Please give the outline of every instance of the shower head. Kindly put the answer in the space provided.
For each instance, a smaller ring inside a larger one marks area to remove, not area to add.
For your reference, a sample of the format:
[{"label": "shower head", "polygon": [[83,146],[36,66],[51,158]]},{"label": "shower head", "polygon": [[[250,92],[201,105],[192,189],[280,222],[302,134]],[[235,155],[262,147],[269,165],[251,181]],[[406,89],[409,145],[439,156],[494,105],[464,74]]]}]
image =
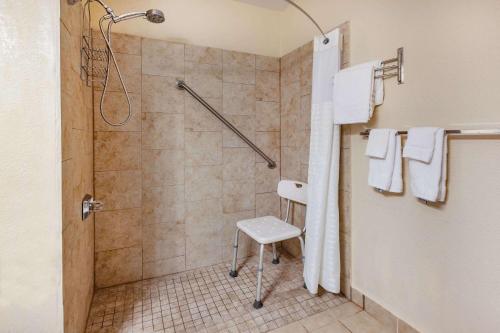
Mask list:
[{"label": "shower head", "polygon": [[165,18],[163,12],[157,9],[151,9],[145,12],[135,12],[123,14],[118,16],[114,15],[111,14],[110,17],[113,21],[115,23],[121,22],[127,20],[141,17],[145,17],[149,22],[156,23],[161,23],[165,21]]},{"label": "shower head", "polygon": [[151,9],[147,10],[145,15],[148,21],[152,22],[153,23],[162,23],[165,21],[165,17],[163,12],[161,10],[155,9]]}]

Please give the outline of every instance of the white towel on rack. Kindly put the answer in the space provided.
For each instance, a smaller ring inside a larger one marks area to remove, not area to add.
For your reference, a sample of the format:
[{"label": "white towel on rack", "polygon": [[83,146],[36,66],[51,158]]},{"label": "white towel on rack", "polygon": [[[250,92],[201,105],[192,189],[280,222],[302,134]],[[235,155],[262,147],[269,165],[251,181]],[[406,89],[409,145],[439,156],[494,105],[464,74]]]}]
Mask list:
[{"label": "white towel on rack", "polygon": [[333,95],[334,111],[334,118],[335,124],[344,124],[365,123],[369,121],[373,114],[374,107],[383,103],[383,79],[374,79],[375,73],[375,69],[380,67],[382,61],[373,61],[371,62],[362,64],[345,69],[336,74],[334,80],[334,91]]},{"label": "white towel on rack", "polygon": [[436,130],[433,136],[435,141],[433,152],[429,162],[425,162],[418,159],[409,158],[410,185],[412,193],[418,198],[432,202],[444,202],[446,198],[447,164],[447,153],[448,149],[447,144],[447,135],[445,135],[445,130],[440,128]]},{"label": "white towel on rack", "polygon": [[[377,129],[370,131],[370,134],[366,154],[369,158],[369,171],[368,182],[370,186],[380,190],[396,193],[401,193],[403,190],[402,171],[401,138],[394,129]],[[381,155],[384,150],[385,154]]]},{"label": "white towel on rack", "polygon": [[403,157],[428,163],[431,161],[435,147],[436,133],[438,130],[438,128],[430,127],[421,127],[419,128],[412,128],[408,130],[408,138],[403,151]]},{"label": "white towel on rack", "polygon": [[369,137],[365,155],[370,157],[379,158],[386,158],[389,142],[389,135],[391,134],[391,130],[385,129],[372,129],[369,134]]}]

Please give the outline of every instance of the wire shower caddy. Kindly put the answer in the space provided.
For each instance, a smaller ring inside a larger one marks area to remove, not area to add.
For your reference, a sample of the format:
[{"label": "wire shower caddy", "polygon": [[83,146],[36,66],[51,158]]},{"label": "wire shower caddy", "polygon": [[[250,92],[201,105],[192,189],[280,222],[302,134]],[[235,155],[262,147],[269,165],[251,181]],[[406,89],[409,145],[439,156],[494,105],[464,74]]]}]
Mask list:
[{"label": "wire shower caddy", "polygon": [[82,28],[81,51],[81,79],[85,82],[88,87],[90,87],[94,84],[98,84],[103,85],[106,77],[106,64],[108,57],[108,49],[96,47],[91,25],[90,1],[87,1],[84,6],[82,13]]}]

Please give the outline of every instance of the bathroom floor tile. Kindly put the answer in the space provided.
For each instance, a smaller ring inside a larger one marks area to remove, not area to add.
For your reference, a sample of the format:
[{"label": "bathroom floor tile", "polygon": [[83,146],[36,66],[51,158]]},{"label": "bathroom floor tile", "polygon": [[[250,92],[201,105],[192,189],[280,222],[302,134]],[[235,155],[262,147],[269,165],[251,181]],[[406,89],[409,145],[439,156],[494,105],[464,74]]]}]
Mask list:
[{"label": "bathroom floor tile", "polygon": [[266,252],[263,281],[263,309],[255,310],[252,306],[255,296],[257,257],[244,258],[239,261],[239,275],[235,280],[229,276],[230,264],[226,263],[209,266],[189,271],[98,290],[95,293],[87,325],[86,333],[134,332],[266,332],[281,328],[306,318],[337,307],[348,302],[343,296],[322,292],[315,296],[311,295],[303,288],[302,269],[302,262],[282,252],[280,265],[271,265],[272,256],[270,252]]}]

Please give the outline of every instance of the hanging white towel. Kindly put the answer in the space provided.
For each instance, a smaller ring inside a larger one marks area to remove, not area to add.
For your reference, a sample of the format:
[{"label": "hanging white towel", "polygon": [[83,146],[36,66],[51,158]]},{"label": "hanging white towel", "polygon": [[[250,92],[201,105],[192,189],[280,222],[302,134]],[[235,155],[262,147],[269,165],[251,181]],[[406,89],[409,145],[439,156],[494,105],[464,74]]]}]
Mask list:
[{"label": "hanging white towel", "polygon": [[428,163],[432,158],[436,142],[435,141],[436,133],[439,128],[429,127],[421,127],[419,128],[412,128],[408,130],[408,138],[403,151],[403,157]]},{"label": "hanging white towel", "polygon": [[381,61],[373,61],[371,62],[362,64],[345,69],[335,75],[334,84],[334,118],[335,124],[342,124],[365,123],[369,121],[373,114],[374,107],[383,103],[383,79],[375,79],[375,69],[380,67]]},{"label": "hanging white towel", "polygon": [[[446,198],[447,164],[447,137],[444,129],[436,129],[434,134],[430,133],[434,138],[434,147],[432,155],[429,162],[424,162],[419,158],[422,158],[421,150],[417,150],[415,155],[408,155],[409,161],[410,185],[412,193],[418,198],[432,202],[444,202]],[[417,159],[411,157],[416,155]],[[430,138],[425,141],[429,142]]]},{"label": "hanging white towel", "polygon": [[339,176],[340,136],[340,126],[334,125],[333,116],[333,78],[340,68],[340,34],[338,29],[328,34],[331,43],[323,44],[323,37],[315,38],[314,49],[312,95],[311,130],[308,184],[308,204],[306,216],[306,229],[304,279],[309,292],[316,294],[320,285],[329,292],[338,293],[340,289],[340,263],[339,230],[338,186]]},{"label": "hanging white towel", "polygon": [[401,137],[397,135],[397,131],[392,129],[376,129],[370,131],[370,135],[366,153],[369,158],[369,173],[368,182],[370,186],[380,190],[396,193],[400,193],[403,191],[402,172],[401,141]]}]

